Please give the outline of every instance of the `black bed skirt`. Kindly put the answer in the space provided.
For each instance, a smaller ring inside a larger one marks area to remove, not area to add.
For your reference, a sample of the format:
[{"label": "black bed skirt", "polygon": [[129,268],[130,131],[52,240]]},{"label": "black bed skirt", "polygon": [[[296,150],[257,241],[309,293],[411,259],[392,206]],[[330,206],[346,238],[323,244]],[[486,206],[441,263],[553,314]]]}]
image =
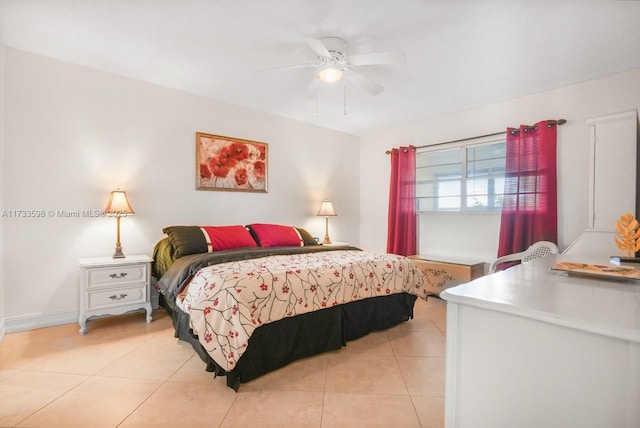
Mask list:
[{"label": "black bed skirt", "polygon": [[172,318],[177,337],[191,344],[195,351],[206,364],[206,370],[227,377],[227,385],[237,391],[241,383],[245,383],[297,360],[331,350],[336,350],[346,345],[348,341],[356,339],[374,331],[383,330],[413,318],[413,309],[417,297],[406,292],[387,296],[375,297],[328,308],[262,325],[254,331],[249,341],[248,346],[234,370],[227,372],[211,359],[189,327],[188,315],[172,305],[164,305]]}]

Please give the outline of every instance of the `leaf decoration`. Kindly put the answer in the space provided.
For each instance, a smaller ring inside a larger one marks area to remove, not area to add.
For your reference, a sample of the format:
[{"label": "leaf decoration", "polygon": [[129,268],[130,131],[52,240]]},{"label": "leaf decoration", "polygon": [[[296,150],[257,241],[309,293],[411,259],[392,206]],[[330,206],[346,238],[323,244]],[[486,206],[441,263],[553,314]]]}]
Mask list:
[{"label": "leaf decoration", "polygon": [[616,233],[615,242],[618,248],[624,251],[626,250],[629,258],[634,253],[640,251],[640,223],[636,220],[632,214],[628,213],[620,217],[620,219],[615,223]]}]

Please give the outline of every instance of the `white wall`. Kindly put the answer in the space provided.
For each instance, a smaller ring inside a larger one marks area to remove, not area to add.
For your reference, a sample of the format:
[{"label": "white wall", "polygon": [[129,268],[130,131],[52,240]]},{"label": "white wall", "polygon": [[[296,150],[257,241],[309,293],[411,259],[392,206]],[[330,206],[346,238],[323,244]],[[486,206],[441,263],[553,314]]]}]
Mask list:
[{"label": "white wall", "polygon": [[[5,46],[0,38],[0,212],[4,211],[4,184],[5,158],[4,154],[5,140],[5,87],[4,83],[5,69]],[[4,220],[0,219],[0,340],[1,342],[5,334],[5,300],[4,293],[5,288],[4,273],[4,245],[5,239]]]},{"label": "white wall", "polygon": [[[124,254],[150,254],[164,226],[179,224],[217,225],[274,222],[306,227],[315,237],[324,235],[324,219],[315,216],[321,200],[326,197],[333,200],[338,216],[331,219],[330,232],[333,240],[359,244],[359,141],[357,137],[250,110],[170,89],[7,48],[6,53],[6,74],[5,209],[45,209],[46,218],[5,220],[6,232],[5,280],[7,331],[76,320],[79,306],[77,257],[110,256],[114,249],[116,224],[114,218],[60,218],[47,214],[51,210],[104,209],[110,191],[118,187],[126,190],[136,215],[122,219],[122,239]],[[269,193],[195,191],[195,135],[197,131],[265,142],[269,144]]]},{"label": "white wall", "polygon": [[[381,188],[388,189],[389,159],[385,151],[392,147],[411,144],[418,146],[488,134],[523,124],[531,124],[544,119],[567,119],[568,123],[558,128],[559,244],[561,251],[572,243],[587,226],[588,158],[589,134],[585,119],[591,117],[640,107],[640,68],[607,77],[450,115],[384,130],[361,138],[361,204],[360,243],[362,247],[378,251],[386,249],[388,191],[380,192]],[[441,214],[435,215],[421,215],[419,219],[419,253],[426,254],[455,255],[490,261],[496,257],[499,228],[499,215]]]}]

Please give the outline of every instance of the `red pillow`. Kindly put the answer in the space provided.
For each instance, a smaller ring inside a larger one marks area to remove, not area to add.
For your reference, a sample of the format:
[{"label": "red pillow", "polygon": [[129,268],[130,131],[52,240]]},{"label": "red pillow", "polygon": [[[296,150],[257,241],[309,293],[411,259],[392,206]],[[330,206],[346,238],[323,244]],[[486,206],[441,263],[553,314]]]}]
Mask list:
[{"label": "red pillow", "polygon": [[304,242],[301,236],[295,227],[272,224],[252,224],[248,226],[253,230],[255,238],[262,247],[289,246],[303,246]]},{"label": "red pillow", "polygon": [[200,227],[207,243],[208,252],[245,247],[257,247],[257,244],[251,235],[245,227],[240,225],[236,225],[232,226],[204,226]]}]

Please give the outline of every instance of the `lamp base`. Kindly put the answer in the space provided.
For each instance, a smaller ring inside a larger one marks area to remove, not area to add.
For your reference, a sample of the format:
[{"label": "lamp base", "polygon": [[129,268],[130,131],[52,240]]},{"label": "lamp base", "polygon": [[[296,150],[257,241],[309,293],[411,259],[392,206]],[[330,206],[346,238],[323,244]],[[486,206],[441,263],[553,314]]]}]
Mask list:
[{"label": "lamp base", "polygon": [[329,218],[327,215],[325,218],[326,221],[325,222],[326,227],[325,228],[325,237],[323,242],[321,243],[324,245],[330,244],[332,243],[329,237],[328,228],[329,230],[328,225]]},{"label": "lamp base", "polygon": [[121,243],[117,243],[115,248],[115,252],[113,256],[114,260],[116,258],[124,258],[127,257],[123,254],[121,245],[119,244]]}]

